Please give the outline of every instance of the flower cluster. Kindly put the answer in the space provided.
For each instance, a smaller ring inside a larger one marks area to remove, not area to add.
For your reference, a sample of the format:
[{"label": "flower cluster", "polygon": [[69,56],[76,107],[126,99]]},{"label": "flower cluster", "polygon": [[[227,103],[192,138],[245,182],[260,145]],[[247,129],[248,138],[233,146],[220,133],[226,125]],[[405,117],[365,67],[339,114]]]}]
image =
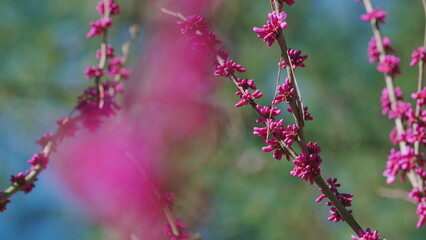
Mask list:
[{"label": "flower cluster", "polygon": [[377,8],[370,12],[365,14],[361,15],[361,20],[364,21],[368,22],[372,20],[372,19],[376,19],[378,21],[382,23],[385,23],[385,19],[387,14],[386,13],[386,12],[382,10],[378,7]]},{"label": "flower cluster", "polygon": [[[290,58],[291,62],[292,68],[295,69],[298,67],[300,67],[304,68],[305,66],[304,62],[308,57],[307,55],[301,56],[302,52],[301,50],[295,50],[290,48],[288,51],[288,54]],[[280,61],[279,64],[281,67],[286,68],[286,64],[285,61]]]},{"label": "flower cluster", "polygon": [[173,223],[171,224],[175,225],[172,227],[170,223],[167,223],[165,224],[163,229],[167,236],[170,237],[170,240],[180,240],[189,239],[191,236],[192,235],[184,231],[188,228],[187,227],[183,222],[178,219],[174,219]]},{"label": "flower cluster", "polygon": [[412,66],[416,65],[420,60],[423,60],[424,63],[425,59],[425,52],[424,47],[419,47],[417,50],[413,51],[412,56],[411,54],[412,59],[409,65]]},{"label": "flower cluster", "polygon": [[284,21],[286,17],[287,16],[285,12],[281,12],[278,16],[276,12],[272,12],[268,14],[270,21],[267,21],[266,25],[265,25],[261,28],[255,27],[254,26],[253,31],[257,33],[257,37],[262,38],[264,42],[266,42],[268,46],[272,46],[272,45],[276,39],[281,30],[281,29],[285,29],[287,27],[287,23]]},{"label": "flower cluster", "polygon": [[[332,179],[328,177],[327,182],[327,184],[331,190],[344,207],[349,207],[352,205],[351,201],[352,203],[353,194],[341,193],[339,192],[338,188],[341,187],[341,184],[337,183],[337,178]],[[344,221],[344,220],[338,212],[336,208],[334,207],[333,206],[331,202],[327,201],[326,205],[331,207],[330,214],[331,215],[328,219],[328,221],[333,221],[335,222]],[[324,199],[328,197],[323,193],[316,200],[316,202],[320,202]],[[349,213],[352,213],[352,210],[349,210]],[[324,190],[320,189],[321,193],[322,192]]]},{"label": "flower cluster", "polygon": [[215,49],[216,45],[220,43],[220,42],[216,37],[213,31],[210,30],[203,17],[195,15],[192,16],[188,16],[186,20],[180,21],[179,20],[177,24],[181,27],[181,33],[185,36],[191,39],[191,43],[192,42],[195,49],[207,48],[213,50]]},{"label": "flower cluster", "polygon": [[394,76],[400,74],[401,74],[399,66],[400,58],[397,57],[393,55],[386,55],[383,60],[380,61],[377,67],[377,69],[378,71],[384,73],[392,75],[390,76]]},{"label": "flower cluster", "polygon": [[355,236],[352,236],[352,239],[355,240],[387,240],[385,239],[379,239],[378,231],[377,230],[372,232],[370,228],[367,228],[366,231],[360,230],[360,233],[361,237],[359,238]]},{"label": "flower cluster", "polygon": [[33,182],[37,180],[35,179],[34,181],[30,182],[29,183],[26,179],[26,177],[29,173],[29,171],[28,170],[25,174],[22,172],[18,173],[16,176],[12,175],[10,180],[12,184],[14,184],[18,186],[19,189],[20,187],[25,194],[26,194],[32,191],[32,190],[35,186]]},{"label": "flower cluster", "polygon": [[299,177],[305,180],[310,182],[311,186],[314,182],[314,177],[320,174],[320,166],[322,162],[322,159],[319,154],[321,150],[317,143],[309,142],[307,146],[309,152],[300,154],[293,162],[295,165],[294,169],[290,173],[291,175]]}]

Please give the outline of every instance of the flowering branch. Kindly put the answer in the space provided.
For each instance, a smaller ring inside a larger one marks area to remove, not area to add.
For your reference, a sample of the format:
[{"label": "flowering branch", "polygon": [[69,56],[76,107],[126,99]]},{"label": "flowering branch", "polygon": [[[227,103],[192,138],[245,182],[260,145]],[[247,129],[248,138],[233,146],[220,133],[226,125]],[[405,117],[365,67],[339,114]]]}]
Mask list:
[{"label": "flowering branch", "polygon": [[[395,128],[391,134],[392,143],[399,146],[400,151],[391,148],[391,153],[388,158],[387,167],[383,175],[387,177],[387,183],[393,183],[399,170],[402,170],[402,181],[407,175],[413,190],[408,196],[418,204],[417,213],[420,217],[416,227],[421,227],[426,220],[426,190],[425,186],[426,172],[424,169],[425,160],[422,158],[424,154],[420,152],[420,144],[425,144],[425,133],[426,111],[421,109],[425,105],[426,93],[426,88],[423,90],[423,82],[425,55],[424,51],[426,42],[426,19],[423,46],[413,52],[410,64],[413,67],[417,62],[419,66],[419,72],[417,88],[417,92],[412,94],[412,98],[416,100],[416,107],[414,111],[409,103],[403,101],[401,88],[394,86],[394,79],[396,75],[401,74],[398,66],[400,59],[387,53],[393,51],[389,38],[382,36],[378,25],[385,22],[386,12],[377,7],[374,10],[370,0],[363,0],[364,5],[367,13],[361,16],[361,20],[370,22],[373,32],[373,37],[369,44],[369,52],[370,62],[378,62],[377,70],[383,73],[385,78],[386,87],[382,92],[382,102],[383,114],[388,114],[389,119],[394,119],[395,123]],[[422,0],[423,5],[426,17],[426,1]]]},{"label": "flowering branch", "polygon": [[[40,152],[35,154],[28,162],[32,167],[24,173],[20,172],[15,176],[11,175],[11,185],[3,191],[0,191],[0,211],[4,211],[7,205],[10,201],[11,196],[20,191],[28,193],[35,187],[34,183],[42,170],[46,169],[51,153],[55,151],[57,146],[61,143],[64,138],[72,137],[78,129],[79,123],[90,130],[95,130],[101,122],[100,118],[115,115],[115,111],[120,108],[115,101],[115,97],[122,92],[122,87],[121,82],[129,77],[130,71],[124,67],[129,53],[128,49],[136,37],[136,29],[131,27],[131,39],[123,45],[123,57],[119,58],[115,58],[115,53],[111,46],[107,44],[107,31],[112,23],[109,15],[115,15],[120,13],[120,9],[117,3],[113,0],[101,0],[96,7],[101,16],[100,20],[90,23],[91,27],[86,36],[90,38],[97,35],[101,35],[102,40],[101,49],[97,51],[96,57],[101,59],[98,67],[88,67],[85,72],[89,79],[95,77],[95,87],[88,87],[83,94],[78,97],[78,103],[68,115],[67,117],[57,120],[58,126],[54,133],[45,133],[37,143],[43,148]],[[108,73],[114,80],[108,79],[101,83],[101,78],[103,74],[108,62]],[[78,110],[79,114],[75,114]]]}]

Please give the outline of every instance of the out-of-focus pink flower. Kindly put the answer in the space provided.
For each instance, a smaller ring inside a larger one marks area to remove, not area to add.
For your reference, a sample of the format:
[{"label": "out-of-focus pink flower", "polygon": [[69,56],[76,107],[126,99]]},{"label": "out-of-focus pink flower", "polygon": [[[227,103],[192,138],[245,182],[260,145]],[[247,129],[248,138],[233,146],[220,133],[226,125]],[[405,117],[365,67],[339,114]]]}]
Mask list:
[{"label": "out-of-focus pink flower", "polygon": [[372,19],[376,19],[378,21],[382,23],[385,23],[386,17],[386,12],[382,10],[378,7],[375,7],[377,8],[368,13],[361,15],[361,20],[368,22],[372,20]]},{"label": "out-of-focus pink flower", "polygon": [[409,65],[412,66],[416,65],[420,60],[426,61],[425,60],[425,52],[424,47],[419,47],[417,50],[413,51],[412,56],[411,54],[412,59]]}]

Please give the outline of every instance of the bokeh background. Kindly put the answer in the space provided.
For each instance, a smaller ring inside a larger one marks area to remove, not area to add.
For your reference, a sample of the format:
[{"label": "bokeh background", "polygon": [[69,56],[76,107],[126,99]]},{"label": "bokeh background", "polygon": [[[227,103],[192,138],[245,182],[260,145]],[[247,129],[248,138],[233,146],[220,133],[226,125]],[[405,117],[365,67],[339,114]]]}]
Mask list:
[{"label": "bokeh background", "polygon": [[[279,55],[278,46],[268,47],[252,32],[253,26],[262,26],[270,9],[268,1],[243,0],[199,1],[119,1],[123,11],[115,20],[109,36],[111,43],[117,46],[129,39],[128,28],[137,22],[141,27],[140,36],[132,50],[129,62],[134,74],[126,87],[128,93],[122,99],[123,109],[146,127],[153,126],[144,122],[144,116],[154,102],[168,111],[156,113],[168,133],[151,141],[166,141],[168,146],[161,150],[162,169],[157,172],[163,183],[161,191],[173,191],[175,195],[175,214],[187,223],[191,231],[201,233],[206,240],[215,239],[324,239],[331,240],[350,239],[351,230],[346,224],[326,222],[329,208],[314,201],[319,194],[317,188],[290,175],[292,164],[272,159],[270,154],[261,152],[262,142],[251,134],[256,115],[248,108],[235,109],[232,105],[237,101],[232,84],[225,80],[206,76],[199,87],[190,86],[197,101],[209,111],[199,118],[202,126],[176,137],[174,131],[178,121],[194,101],[185,102],[177,96],[170,101],[161,102],[152,89],[159,80],[158,71],[166,75],[174,64],[161,65],[161,58],[169,53],[161,49],[177,40],[162,32],[161,27],[172,26],[176,20],[159,12],[161,6],[187,14],[203,14],[233,57],[249,70],[242,76],[255,79],[258,86],[265,94],[264,105],[272,98]],[[381,115],[379,97],[384,85],[383,78],[367,60],[367,44],[371,36],[370,25],[358,20],[363,11],[362,5],[352,0],[304,0],[287,9],[289,26],[285,33],[289,46],[309,55],[305,68],[296,71],[304,101],[315,119],[306,126],[307,139],[319,142],[323,149],[323,172],[325,177],[337,177],[343,186],[341,190],[355,194],[352,208],[355,216],[362,226],[380,230],[381,236],[390,239],[425,239],[426,229],[416,229],[416,206],[404,199],[404,193],[410,190],[407,184],[386,185],[382,174],[390,146],[388,136],[393,124]],[[98,39],[86,39],[88,23],[98,18],[94,8],[98,1],[2,0],[0,4],[0,178],[0,186],[4,188],[9,184],[9,176],[27,168],[26,160],[39,149],[34,142],[45,132],[55,128],[55,120],[67,114],[76,102],[76,98],[89,83],[82,72],[86,66],[97,64],[94,54],[99,45]],[[40,177],[33,192],[27,195],[19,193],[12,197],[12,202],[0,216],[0,239],[32,239],[36,240],[65,239],[118,239],[117,229],[106,225],[89,211],[87,202],[79,196],[66,178],[66,166],[59,153],[53,155],[51,164]],[[390,38],[400,58],[403,75],[396,79],[406,95],[415,90],[417,69],[408,67],[411,52],[422,43],[424,17],[420,0],[405,4],[396,1],[374,1],[388,12],[387,23],[381,29]],[[176,87],[173,82],[163,81],[161,87],[165,90]],[[178,28],[167,28],[171,36],[178,36]],[[166,115],[176,107],[182,114]],[[150,142],[156,133],[144,135]],[[78,172],[78,166],[68,170]],[[291,116],[284,116],[287,121],[291,122]],[[92,181],[84,178],[81,184]],[[149,94],[151,98],[140,98]]]}]

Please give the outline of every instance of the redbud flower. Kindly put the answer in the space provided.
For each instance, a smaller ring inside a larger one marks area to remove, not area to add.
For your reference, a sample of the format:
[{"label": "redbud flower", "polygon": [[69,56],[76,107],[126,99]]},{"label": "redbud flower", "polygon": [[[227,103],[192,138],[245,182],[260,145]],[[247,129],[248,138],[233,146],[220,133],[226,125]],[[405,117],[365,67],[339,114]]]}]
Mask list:
[{"label": "redbud flower", "polygon": [[364,21],[368,22],[372,20],[372,19],[376,19],[378,21],[385,24],[386,12],[382,10],[378,7],[377,6],[374,10],[368,13],[361,15],[361,20]]},{"label": "redbud flower", "polygon": [[31,166],[31,170],[36,170],[36,168],[39,164],[41,170],[45,169],[46,168],[49,161],[49,158],[43,153],[36,153],[38,154],[34,154],[33,156],[28,162]]},{"label": "redbud flower", "polygon": [[87,68],[86,68],[84,72],[87,76],[85,77],[88,79],[95,77],[99,77],[103,75],[103,73],[102,69],[101,69],[97,66],[91,66]]},{"label": "redbud flower", "polygon": [[48,142],[52,140],[52,136],[54,136],[50,133],[45,133],[40,139],[35,142],[40,145],[42,148],[47,147],[45,146],[49,143]]},{"label": "redbud flower", "polygon": [[[369,46],[368,49],[369,62],[371,63],[376,62],[380,61],[379,60],[380,51],[378,50],[376,40],[374,36],[373,36],[369,42],[368,45]],[[382,37],[382,43],[385,50],[385,52],[394,52],[394,49],[392,48],[390,39],[388,37],[384,37],[383,39]]]},{"label": "redbud flower", "polygon": [[244,93],[240,92],[242,91],[237,91],[236,93],[241,99],[236,105],[235,103],[235,107],[240,107],[244,105],[249,104],[253,99],[257,99],[262,97],[264,95],[258,90],[254,91],[256,92],[250,93],[250,91],[246,89]]},{"label": "redbud flower", "polygon": [[220,42],[216,37],[213,31],[209,30],[207,25],[204,21],[204,17],[194,15],[194,16],[188,16],[186,21],[178,21],[177,23],[181,28],[181,33],[185,36],[191,39],[194,45],[194,48],[199,49],[203,47],[207,47],[213,49],[214,49],[216,45]]},{"label": "redbud flower", "polygon": [[254,80],[248,79],[239,79],[238,77],[237,82],[237,86],[242,87],[244,89],[250,88],[254,90],[258,89],[257,88],[255,84],[254,85]]},{"label": "redbud flower", "polygon": [[[108,8],[111,15],[115,15],[119,14],[121,10],[118,4],[113,0],[108,0]],[[100,0],[96,8],[100,15],[102,16],[104,15],[105,7],[104,0]]]},{"label": "redbud flower", "polygon": [[272,46],[278,34],[280,33],[281,29],[285,29],[287,27],[287,23],[283,20],[287,17],[285,12],[280,12],[278,17],[275,12],[273,12],[268,14],[270,21],[267,21],[267,24],[262,27],[264,28],[259,28],[255,27],[254,26],[253,31],[257,33],[257,37],[262,38],[266,42],[268,46]]},{"label": "redbud flower", "polygon": [[176,227],[178,231],[178,235],[176,235],[174,234],[171,226],[170,227],[170,223],[166,223],[163,230],[170,238],[170,240],[180,240],[187,239],[191,237],[191,234],[184,232],[187,227],[183,222],[178,219],[174,219],[174,224]]},{"label": "redbud flower", "polygon": [[89,31],[86,35],[87,38],[91,38],[94,36],[99,35],[109,27],[112,25],[112,21],[111,18],[103,18],[103,17],[98,20],[99,21],[94,22],[90,22],[91,27]]},{"label": "redbud flower", "polygon": [[25,179],[29,172],[28,172],[25,174],[21,172],[17,174],[17,176],[12,175],[10,180],[12,184],[16,184],[20,187],[22,187],[22,192],[23,190],[25,194],[29,193],[35,187],[34,183],[27,182],[26,179]]},{"label": "redbud flower", "polygon": [[298,134],[298,130],[299,130],[297,126],[295,125],[288,125],[287,128],[282,131],[282,135],[285,136],[284,143],[285,141],[286,147],[290,148],[294,140],[297,138]]},{"label": "redbud flower", "polygon": [[387,73],[393,76],[399,74],[401,74],[399,67],[400,58],[397,57],[393,55],[386,55],[384,59],[378,64],[377,69],[378,71],[383,73]]},{"label": "redbud flower", "polygon": [[303,111],[304,115],[304,120],[309,121],[314,119],[308,111],[308,107],[306,107],[308,106],[304,107]]},{"label": "redbud flower", "polygon": [[295,91],[290,85],[290,81],[289,78],[286,78],[285,83],[281,86],[278,87],[277,92],[278,95],[275,98],[273,102],[274,105],[276,105],[284,101],[286,101],[288,105],[289,104],[292,96],[294,95]]},{"label": "redbud flower", "polygon": [[409,198],[413,199],[416,203],[420,203],[422,199],[423,195],[422,197],[422,192],[416,187],[414,188],[413,188],[411,192],[410,192],[408,196],[409,196]]},{"label": "redbud flower", "polygon": [[261,151],[268,152],[274,151],[273,158],[278,159],[276,160],[281,160],[283,155],[285,155],[287,160],[289,161],[290,160],[290,156],[284,152],[283,151],[281,147],[281,146],[276,138],[272,138],[265,141],[270,146],[263,147]]},{"label": "redbud flower", "polygon": [[407,103],[403,101],[397,101],[396,106],[395,104],[395,109],[391,109],[389,112],[389,116],[388,114],[389,119],[393,119],[398,117],[400,118],[406,114],[411,109],[411,103]]},{"label": "redbud flower", "polygon": [[[346,207],[350,207],[352,202],[353,194],[341,193],[340,193],[338,189],[341,185],[342,184],[337,183],[337,178],[332,179],[328,177],[327,181],[327,185],[328,183],[330,189],[335,195],[345,208]],[[338,212],[331,202],[328,201],[327,203],[326,201],[326,205],[331,207],[330,211],[330,215],[331,215],[328,219],[328,221],[333,221],[335,222],[344,221],[344,220]],[[323,193],[316,199],[316,202],[319,202],[328,197],[324,194],[322,189],[319,190]],[[349,210],[349,213],[352,213],[352,210]]]},{"label": "redbud flower", "polygon": [[419,228],[425,223],[426,219],[426,205],[424,205],[424,204],[420,202],[418,205],[417,211],[416,212],[419,216],[419,217],[416,227]]},{"label": "redbud flower", "polygon": [[[311,149],[317,153],[303,153],[298,156],[297,157],[293,162],[295,165],[294,169],[290,172],[291,175],[299,177],[305,180],[310,182],[311,186],[314,182],[313,178],[319,174],[320,174],[320,167],[322,160],[322,158],[317,154],[319,154],[318,149],[320,152],[320,148],[316,145],[317,146],[313,149]],[[315,146],[315,144],[310,143],[312,144],[311,145]]]},{"label": "redbud flower", "polygon": [[178,21],[177,23],[181,28],[181,33],[186,37],[193,37],[197,32],[201,33],[208,30],[208,26],[205,22],[203,17],[195,15],[191,16],[188,16],[186,21]]},{"label": "redbud flower", "polygon": [[421,107],[422,106],[426,104],[426,87],[424,88],[419,92],[413,93],[412,92],[411,97],[416,100],[417,100],[417,105]]},{"label": "redbud flower", "polygon": [[[275,121],[275,117],[281,114],[281,110],[276,107],[272,108],[272,106],[265,107],[267,106],[262,107],[258,105],[257,104],[256,108],[262,115],[273,121]],[[264,122],[263,118],[260,116],[259,116],[256,121],[258,123],[260,123]]]},{"label": "redbud flower", "polygon": [[62,118],[57,120],[56,122],[58,125],[59,126],[57,134],[58,138],[59,143],[60,142],[66,137],[72,137],[78,129],[78,128],[75,122],[70,119],[71,118],[65,117],[67,118]]},{"label": "redbud flower", "polygon": [[242,65],[237,64],[232,60],[225,60],[224,59],[223,64],[219,65],[216,66],[216,70],[214,73],[215,76],[229,77],[235,73],[235,71],[241,72],[245,72],[247,70],[243,68]]},{"label": "redbud flower", "polygon": [[426,61],[425,60],[425,52],[424,47],[419,47],[418,50],[413,51],[412,56],[411,54],[412,59],[409,65],[412,66],[416,65],[420,60]]},{"label": "redbud flower", "polygon": [[385,239],[379,239],[378,232],[377,230],[373,232],[372,233],[370,228],[367,228],[365,232],[362,230],[360,230],[361,239],[355,236],[352,235],[352,239],[355,240],[387,240]]},{"label": "redbud flower", "polygon": [[[304,62],[308,57],[307,55],[301,56],[302,51],[300,50],[297,51],[293,49],[289,48],[288,52],[291,62],[293,69],[297,69],[295,68],[300,67],[304,68],[305,66]],[[286,65],[285,61],[280,61],[278,65],[286,69]]]}]

